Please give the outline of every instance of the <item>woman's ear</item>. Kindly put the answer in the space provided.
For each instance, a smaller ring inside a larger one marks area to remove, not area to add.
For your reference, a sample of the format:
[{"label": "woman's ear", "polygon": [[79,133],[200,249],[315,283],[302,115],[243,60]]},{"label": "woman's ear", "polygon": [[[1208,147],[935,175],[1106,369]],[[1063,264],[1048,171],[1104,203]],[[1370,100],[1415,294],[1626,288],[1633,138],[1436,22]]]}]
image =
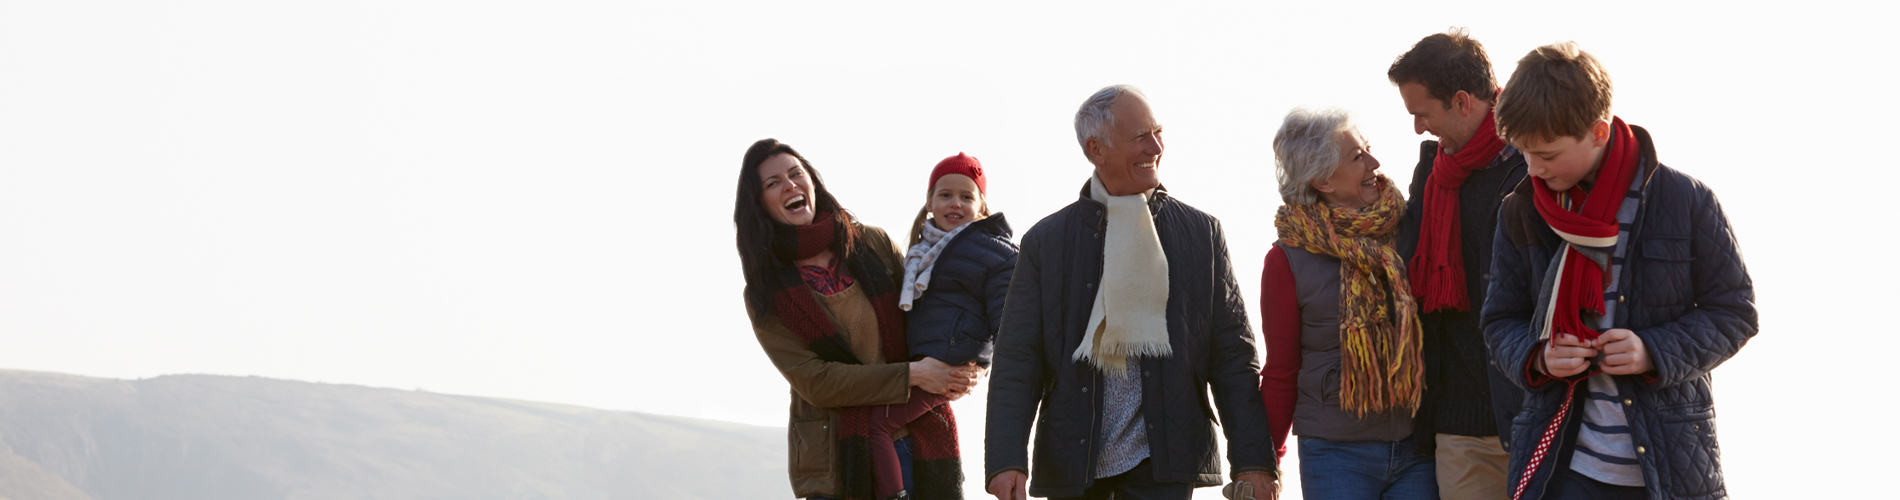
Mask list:
[{"label": "woman's ear", "polygon": [[1334,190],[1330,183],[1330,177],[1322,178],[1311,181],[1311,186],[1320,193],[1332,193]]}]

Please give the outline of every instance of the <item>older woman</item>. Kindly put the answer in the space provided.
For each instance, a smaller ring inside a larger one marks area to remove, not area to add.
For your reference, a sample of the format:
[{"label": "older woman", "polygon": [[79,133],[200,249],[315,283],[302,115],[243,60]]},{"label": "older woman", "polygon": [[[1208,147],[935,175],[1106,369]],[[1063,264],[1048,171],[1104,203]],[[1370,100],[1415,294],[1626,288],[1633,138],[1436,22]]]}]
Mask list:
[{"label": "older woman", "polygon": [[942,418],[920,418],[895,435],[897,442],[869,443],[865,437],[872,412],[909,401],[911,387],[956,398],[973,389],[979,370],[972,366],[952,366],[928,357],[910,363],[896,285],[902,277],[901,253],[882,229],[861,224],[826,190],[819,174],[792,148],[771,138],[756,142],[745,154],[739,178],[734,217],[738,248],[746,280],[745,303],[758,341],[792,389],[789,429],[790,473],[795,497],[865,499],[874,497],[871,446],[895,446],[903,468],[904,488],[913,499],[961,498],[961,473],[954,419],[947,404],[931,410]]},{"label": "older woman", "polygon": [[1267,256],[1262,284],[1262,314],[1268,357],[1262,376],[1261,390],[1278,453],[1284,455],[1289,428],[1298,435],[1302,488],[1308,499],[1436,499],[1434,458],[1416,454],[1411,422],[1419,404],[1422,385],[1421,336],[1403,264],[1393,247],[1405,204],[1398,188],[1382,174],[1365,141],[1344,111],[1297,109],[1287,115],[1273,142],[1280,193],[1284,202],[1274,219],[1279,238]]}]

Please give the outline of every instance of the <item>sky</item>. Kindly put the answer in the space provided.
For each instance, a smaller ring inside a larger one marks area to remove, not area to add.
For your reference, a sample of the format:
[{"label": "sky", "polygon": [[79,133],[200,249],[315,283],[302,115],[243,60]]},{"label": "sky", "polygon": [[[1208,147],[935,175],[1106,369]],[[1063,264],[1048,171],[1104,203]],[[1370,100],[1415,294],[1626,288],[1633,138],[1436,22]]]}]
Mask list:
[{"label": "sky", "polygon": [[[1126,82],[1142,88],[1169,136],[1161,173],[1172,195],[1223,220],[1243,295],[1253,304],[1278,204],[1269,142],[1282,117],[1296,106],[1347,108],[1393,179],[1409,183],[1419,140],[1384,69],[1422,36],[1461,25],[1486,46],[1501,85],[1524,53],[1539,45],[1573,39],[1604,62],[1615,82],[1615,113],[1652,132],[1662,161],[1703,181],[1721,197],[1757,286],[1761,334],[1714,374],[1726,479],[1736,497],[1836,497],[1869,490],[1900,438],[1863,423],[1900,408],[1880,381],[1900,343],[1878,312],[1892,306],[1898,273],[1882,254],[1896,163],[1891,25],[1900,9],[1881,2],[1682,3],[1668,2],[1510,3],[960,2],[951,7],[908,3],[530,2],[381,0],[307,2],[7,2],[0,14],[0,367],[129,379],[181,373],[244,375],[514,398],[783,426],[788,388],[760,350],[744,317],[731,214],[740,158],[751,141],[771,136],[798,147],[849,210],[892,233],[906,232],[935,161],[965,151],[985,164],[991,204],[1021,232],[1073,199],[1090,172],[1070,125],[1075,108],[1098,87]],[[981,495],[982,393],[958,401],[972,499]]]}]

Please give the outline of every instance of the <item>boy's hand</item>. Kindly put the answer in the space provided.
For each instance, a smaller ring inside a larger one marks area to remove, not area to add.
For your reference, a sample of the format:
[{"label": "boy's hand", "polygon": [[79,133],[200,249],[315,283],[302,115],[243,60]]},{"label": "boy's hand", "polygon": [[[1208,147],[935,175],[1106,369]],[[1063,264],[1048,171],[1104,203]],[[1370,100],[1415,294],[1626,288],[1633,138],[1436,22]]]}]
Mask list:
[{"label": "boy's hand", "polygon": [[1593,348],[1593,342],[1583,341],[1572,335],[1562,333],[1553,336],[1552,341],[1547,343],[1543,355],[1543,371],[1548,375],[1559,378],[1569,377],[1582,373],[1588,369],[1591,357],[1597,356],[1598,351]]},{"label": "boy's hand", "polygon": [[1600,362],[1603,372],[1615,375],[1633,375],[1645,373],[1653,369],[1653,365],[1642,339],[1627,329],[1610,329],[1597,338],[1605,355]]}]

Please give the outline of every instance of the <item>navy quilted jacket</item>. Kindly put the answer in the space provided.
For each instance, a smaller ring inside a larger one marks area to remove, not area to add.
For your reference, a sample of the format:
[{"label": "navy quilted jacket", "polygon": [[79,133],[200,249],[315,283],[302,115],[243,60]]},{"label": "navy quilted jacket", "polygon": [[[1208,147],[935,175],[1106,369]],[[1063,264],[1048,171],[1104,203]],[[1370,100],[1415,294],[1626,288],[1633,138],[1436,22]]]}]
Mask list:
[{"label": "navy quilted jacket", "polygon": [[[1040,497],[1080,496],[1091,484],[1101,436],[1103,378],[1099,370],[1073,357],[1083,338],[1103,270],[1105,205],[1090,199],[1085,185],[1078,200],[1045,218],[1026,232],[1016,272],[1012,279],[990,384],[985,449],[987,479],[1012,468],[1030,473],[1029,495]],[[1258,387],[1261,364],[1243,300],[1232,272],[1222,227],[1216,219],[1169,196],[1159,188],[1148,204],[1168,265],[1167,326],[1172,355],[1165,358],[1141,357],[1144,413],[1155,481],[1214,486],[1223,482],[1214,425],[1217,413],[1228,441],[1227,459],[1238,472],[1278,472]],[[1034,423],[1034,462],[1027,451]]]},{"label": "navy quilted jacket", "polygon": [[1010,279],[1015,267],[1018,249],[1010,240],[1011,229],[1001,213],[973,222],[946,245],[934,265],[928,288],[914,301],[906,319],[910,351],[913,356],[928,356],[953,365],[976,361],[986,367],[990,365],[995,335],[999,328]]},{"label": "navy quilted jacket", "polygon": [[[1623,399],[1649,498],[1706,500],[1727,498],[1720,466],[1709,372],[1737,353],[1758,330],[1753,289],[1726,216],[1713,193],[1701,182],[1659,163],[1647,131],[1632,126],[1642,149],[1641,195],[1621,283],[1626,283],[1612,324],[1634,331],[1649,351],[1655,371],[1643,375],[1614,377]],[[1493,281],[1483,312],[1483,329],[1493,362],[1515,384],[1527,390],[1523,408],[1512,422],[1509,486],[1515,488],[1545,428],[1562,403],[1566,383],[1529,371],[1528,364],[1543,346],[1529,327],[1535,304],[1550,298],[1541,285],[1562,242],[1532,206],[1534,178],[1526,180],[1504,201],[1494,242]],[[1541,499],[1552,472],[1568,468],[1581,419],[1573,410],[1522,498]],[[1580,408],[1587,390],[1578,390],[1572,409]]]}]

